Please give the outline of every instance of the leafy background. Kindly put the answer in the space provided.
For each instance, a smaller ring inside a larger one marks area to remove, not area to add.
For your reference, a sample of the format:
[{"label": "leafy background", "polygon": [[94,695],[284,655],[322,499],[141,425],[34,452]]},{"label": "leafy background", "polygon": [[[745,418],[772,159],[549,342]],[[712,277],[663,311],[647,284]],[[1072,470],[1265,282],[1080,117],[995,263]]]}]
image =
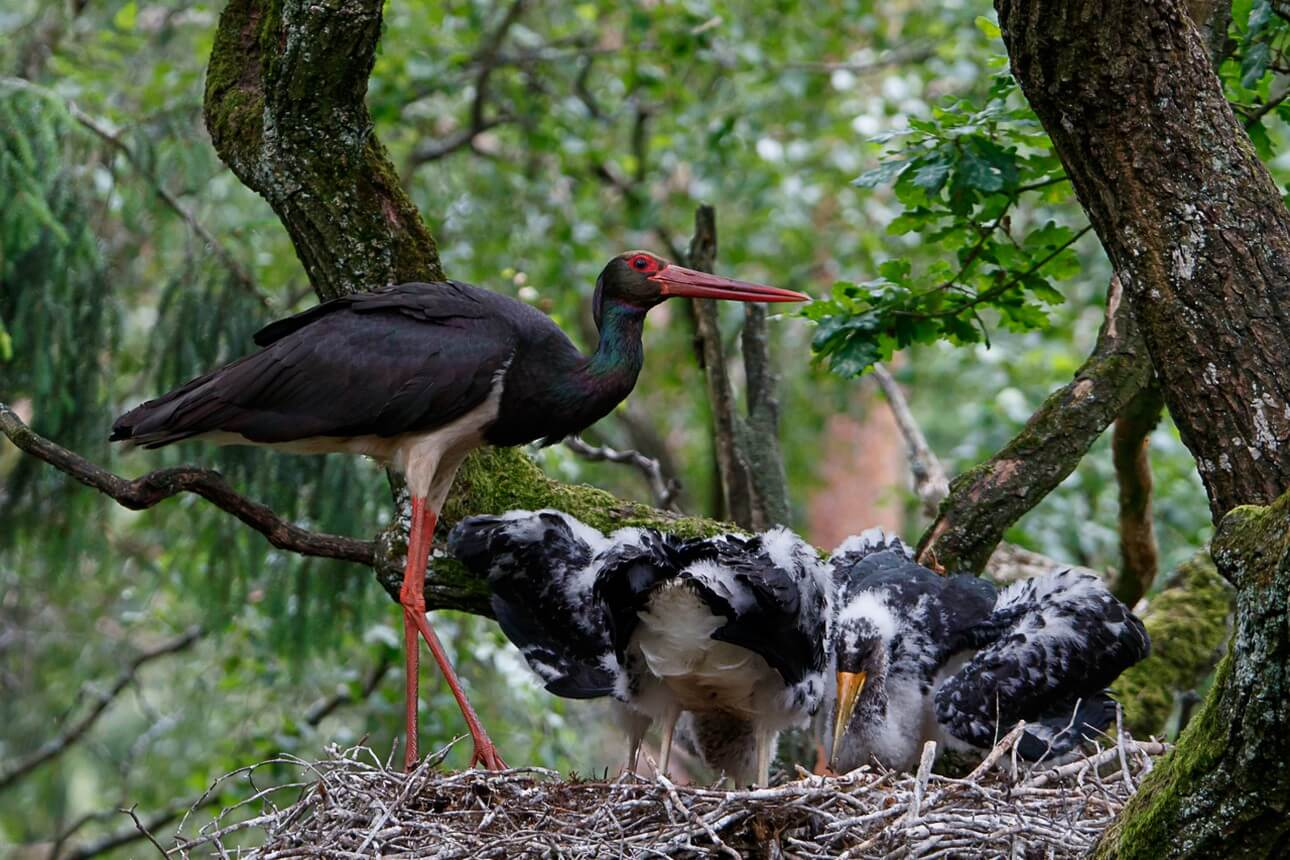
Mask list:
[{"label": "leafy background", "polygon": [[[542,308],[585,346],[594,335],[586,300],[603,261],[625,247],[685,248],[696,203],[717,205],[722,270],[816,295],[819,302],[773,320],[795,528],[821,544],[880,521],[915,538],[922,524],[903,475],[903,448],[863,372],[876,360],[892,362],[933,445],[953,474],[993,453],[1084,359],[1100,324],[1109,269],[1044,134],[1008,75],[988,2],[705,2],[536,4],[502,32],[508,3],[391,2],[368,100],[379,133],[439,242],[449,275],[513,294]],[[247,350],[256,327],[315,301],[273,212],[219,164],[201,123],[202,77],[220,7],[191,2],[7,2],[0,10],[0,397],[19,407],[38,431],[127,476],[183,461],[217,466],[243,491],[314,529],[368,536],[390,517],[384,474],[367,463],[185,446],[142,454],[108,450],[105,428],[120,410]],[[199,623],[205,632],[191,647],[143,666],[81,739],[55,760],[0,790],[0,852],[71,850],[129,826],[116,807],[155,811],[196,799],[215,775],[283,751],[307,757],[364,739],[386,753],[401,724],[397,612],[362,569],[285,555],[200,501],[184,497],[138,515],[118,508],[5,445],[0,463],[0,770],[59,734],[104,696],[131,656]],[[621,745],[601,709],[544,695],[490,622],[452,614],[436,621],[507,757],[586,773],[618,765]],[[634,397],[589,435],[615,446],[644,448],[676,465],[688,512],[715,513],[709,415],[686,314],[671,307],[650,316],[646,368]],[[1237,1],[1222,83],[1275,177],[1286,182],[1287,21],[1277,3]],[[1070,478],[1007,537],[1062,560],[1108,569],[1118,564],[1114,475],[1104,439]],[[1207,509],[1190,458],[1167,421],[1152,437],[1157,532],[1169,566],[1209,540]],[[550,448],[538,456],[551,473],[648,499],[639,475]],[[423,682],[423,748],[434,749],[461,731],[455,706],[441,683]],[[722,322],[733,346],[742,316],[727,311]]]}]

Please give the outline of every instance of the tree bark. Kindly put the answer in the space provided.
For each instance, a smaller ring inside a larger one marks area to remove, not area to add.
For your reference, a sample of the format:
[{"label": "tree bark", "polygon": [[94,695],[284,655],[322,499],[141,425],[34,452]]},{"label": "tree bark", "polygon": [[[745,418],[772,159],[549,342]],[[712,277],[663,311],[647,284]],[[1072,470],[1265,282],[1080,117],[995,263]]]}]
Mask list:
[{"label": "tree bark", "polygon": [[1044,125],[1119,276],[1162,383],[1165,400],[1204,481],[1215,522],[1236,505],[1273,502],[1290,484],[1290,375],[1283,371],[1290,351],[1290,220],[1278,190],[1226,101],[1211,67],[1209,48],[1177,0],[1161,0],[1148,6],[1127,0],[995,0],[1014,75]]},{"label": "tree bark", "polygon": [[444,279],[435,243],[403,188],[383,146],[374,134],[365,98],[381,26],[381,0],[281,0],[231,0],[221,15],[208,68],[204,106],[206,124],[219,155],[244,184],[261,194],[279,215],[320,300],[398,282]]},{"label": "tree bark", "polygon": [[1218,569],[1237,589],[1236,631],[1203,709],[1098,845],[1101,857],[1267,857],[1283,851],[1290,832],[1287,720],[1290,716],[1290,493],[1290,460],[1281,450],[1290,440],[1290,375],[1283,369],[1290,350],[1290,214],[1223,95],[1210,63],[1210,49],[1178,0],[1161,0],[1149,6],[1124,0],[995,0],[1014,74],[1049,135],[1124,286],[1174,421],[1198,465],[1219,530],[1212,547]]},{"label": "tree bark", "polygon": [[1102,858],[1157,858],[1190,857],[1263,858],[1283,855],[1290,837],[1290,771],[1285,766],[1290,753],[1290,605],[1290,496],[1289,492],[1270,507],[1239,507],[1224,517],[1212,546],[1217,569],[1237,587],[1236,627],[1228,654],[1219,667],[1213,691],[1178,741],[1176,748],[1157,765],[1100,843],[1095,856]]},{"label": "tree bark", "polygon": [[981,571],[1008,528],[1041,501],[1073,471],[1090,447],[1149,381],[1153,372],[1144,344],[1124,301],[1118,281],[1113,278],[1108,291],[1107,314],[1093,351],[1070,383],[1052,393],[1028,421],[1024,429],[992,458],[955,478],[936,518],[919,541],[919,560],[949,570]]}]

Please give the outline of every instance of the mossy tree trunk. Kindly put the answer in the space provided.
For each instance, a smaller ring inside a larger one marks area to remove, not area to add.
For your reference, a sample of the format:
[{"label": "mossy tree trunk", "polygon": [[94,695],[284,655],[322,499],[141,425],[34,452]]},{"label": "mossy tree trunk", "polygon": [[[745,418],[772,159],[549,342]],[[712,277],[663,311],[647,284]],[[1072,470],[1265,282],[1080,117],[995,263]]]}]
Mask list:
[{"label": "mossy tree trunk", "polygon": [[1102,838],[1095,856],[1102,858],[1159,858],[1168,857],[1257,858],[1283,856],[1290,848],[1290,715],[1290,496],[1289,492],[1270,507],[1238,507],[1224,518],[1211,547],[1218,570],[1238,587],[1236,626],[1229,652],[1220,665],[1211,695],[1180,737],[1176,749],[1156,766],[1114,825]]},{"label": "mossy tree trunk", "polygon": [[[1290,377],[1284,363],[1290,352],[1290,214],[1221,91],[1211,66],[1211,50],[1179,0],[995,0],[1015,76],[1046,129],[1122,282],[1175,423],[1197,461],[1215,522],[1223,522],[1213,548],[1219,571],[1238,589],[1236,630],[1231,651],[1202,710],[1100,846],[1102,856],[1269,856],[1285,847],[1290,788],[1285,769],[1290,623],[1286,608],[1290,563],[1287,546],[1290,470]],[[1237,506],[1277,503],[1266,510]]]}]

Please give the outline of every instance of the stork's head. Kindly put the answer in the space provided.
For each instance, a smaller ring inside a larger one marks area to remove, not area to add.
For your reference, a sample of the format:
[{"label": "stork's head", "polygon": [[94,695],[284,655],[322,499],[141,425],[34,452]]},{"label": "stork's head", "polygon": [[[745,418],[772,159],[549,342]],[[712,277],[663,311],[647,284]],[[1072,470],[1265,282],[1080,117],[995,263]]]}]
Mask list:
[{"label": "stork's head", "polygon": [[612,259],[597,279],[593,307],[596,324],[600,326],[606,305],[614,303],[646,311],[669,297],[678,296],[753,302],[794,302],[810,300],[808,296],[797,292],[724,278],[679,266],[646,251],[635,250],[623,253]]},{"label": "stork's head", "polygon": [[871,747],[866,739],[885,722],[887,701],[885,685],[888,660],[888,646],[878,619],[855,612],[852,607],[844,607],[836,623],[833,639],[833,658],[836,675],[836,687],[828,717],[832,719],[831,733],[824,733],[826,743],[831,739],[829,746],[830,765],[836,773],[845,773],[865,763],[866,751]]}]

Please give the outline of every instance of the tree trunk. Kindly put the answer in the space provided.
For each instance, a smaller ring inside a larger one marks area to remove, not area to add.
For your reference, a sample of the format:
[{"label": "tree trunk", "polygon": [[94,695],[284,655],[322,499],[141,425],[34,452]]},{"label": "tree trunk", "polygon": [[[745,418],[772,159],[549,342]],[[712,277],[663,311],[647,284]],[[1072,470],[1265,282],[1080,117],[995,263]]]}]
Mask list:
[{"label": "tree trunk", "polygon": [[[1290,522],[1290,460],[1281,450],[1290,440],[1290,375],[1283,370],[1290,351],[1290,213],[1225,99],[1210,64],[1209,49],[1179,0],[1147,4],[1118,0],[995,0],[1014,74],[1046,129],[1121,280],[1157,372],[1166,404],[1197,461],[1215,521],[1222,523],[1213,546],[1217,568],[1238,588],[1236,634],[1204,707],[1100,844],[1101,857],[1264,857],[1283,851],[1290,831],[1286,725],[1290,701],[1290,553],[1287,546]],[[1237,508],[1277,501],[1271,509]]]},{"label": "tree trunk", "polygon": [[1178,0],[1145,4],[1124,0],[996,0],[1014,75],[1043,123],[1124,286],[1162,384],[1165,401],[1204,479],[1215,523],[1235,505],[1273,502],[1290,484],[1290,459],[1282,449],[1290,442],[1290,375],[1283,371],[1290,351],[1290,220],[1280,194],[1228,104],[1211,69],[1208,47]]},{"label": "tree trunk", "polygon": [[1290,496],[1289,492],[1271,507],[1238,507],[1225,517],[1213,542],[1214,559],[1222,575],[1238,587],[1236,625],[1229,653],[1218,669],[1214,690],[1178,741],[1177,747],[1157,765],[1111,829],[1104,834],[1095,855],[1100,858],[1158,858],[1169,857],[1258,858],[1284,856],[1290,837],[1290,732],[1290,585]]}]

